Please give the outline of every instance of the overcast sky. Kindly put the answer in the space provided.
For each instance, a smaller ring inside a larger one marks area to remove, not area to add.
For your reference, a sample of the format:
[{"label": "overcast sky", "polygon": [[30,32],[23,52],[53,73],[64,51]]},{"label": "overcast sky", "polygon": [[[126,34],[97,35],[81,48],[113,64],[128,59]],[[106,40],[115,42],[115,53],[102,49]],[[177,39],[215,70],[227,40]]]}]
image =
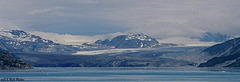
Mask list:
[{"label": "overcast sky", "polygon": [[207,31],[212,32],[218,32],[224,34],[239,35],[240,31],[240,0],[0,0],[0,27],[14,28],[17,27],[17,28],[32,31],[49,32],[62,34],[85,35],[89,36],[107,34],[119,32],[124,33],[143,33],[151,36],[160,39],[168,37],[191,37],[198,36]]}]

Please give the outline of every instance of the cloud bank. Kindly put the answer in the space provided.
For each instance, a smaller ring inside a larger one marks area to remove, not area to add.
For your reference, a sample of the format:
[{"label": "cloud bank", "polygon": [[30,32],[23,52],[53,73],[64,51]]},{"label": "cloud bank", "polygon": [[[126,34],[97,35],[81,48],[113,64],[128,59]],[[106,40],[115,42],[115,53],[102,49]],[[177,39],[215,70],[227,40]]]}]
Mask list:
[{"label": "cloud bank", "polygon": [[[96,0],[25,0],[21,1],[17,0],[0,0],[0,27],[17,27],[24,30],[46,32],[62,34],[62,36],[69,36],[64,34],[83,35],[89,36],[102,35],[109,34],[118,32],[127,33],[143,33],[159,39],[166,39],[176,37],[182,37],[186,38],[199,36],[205,32],[214,32],[218,33],[227,34],[234,36],[240,35],[240,13],[239,9],[240,1],[238,0],[171,0],[100,0],[102,1]],[[89,39],[88,37],[83,39]]]},{"label": "cloud bank", "polygon": [[110,34],[102,35],[89,36],[79,35],[63,34],[52,33],[44,32],[34,31],[30,31],[31,34],[38,35],[43,38],[51,40],[56,43],[66,44],[71,45],[80,45],[87,42],[89,43],[93,43],[98,40],[112,39],[117,36],[122,35],[125,33],[121,33],[119,32]]}]

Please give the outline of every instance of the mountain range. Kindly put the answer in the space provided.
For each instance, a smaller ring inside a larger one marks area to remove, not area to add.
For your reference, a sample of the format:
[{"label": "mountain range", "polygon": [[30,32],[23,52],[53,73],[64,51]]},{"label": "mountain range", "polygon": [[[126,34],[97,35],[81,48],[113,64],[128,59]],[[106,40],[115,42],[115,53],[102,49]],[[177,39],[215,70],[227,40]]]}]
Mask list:
[{"label": "mountain range", "polygon": [[[27,63],[22,63],[22,61],[26,61],[35,66],[40,66],[46,67],[50,66],[55,67],[61,66],[66,67],[70,66],[85,67],[95,67],[93,66],[102,67],[139,67],[146,66],[153,67],[166,66],[170,67],[175,66],[195,66],[199,64],[199,67],[240,67],[240,38],[236,38],[225,42],[220,44],[215,45],[205,49],[204,47],[194,48],[193,49],[186,47],[178,47],[170,49],[175,46],[180,46],[177,44],[171,44],[173,43],[165,44],[159,43],[157,40],[147,35],[141,34],[130,34],[120,35],[115,37],[111,39],[98,40],[94,43],[87,43],[76,45],[66,45],[52,42],[53,41],[42,38],[36,35],[31,34],[21,30],[8,30],[0,29],[0,46],[1,62],[6,61],[18,63],[13,65],[18,66],[20,65],[20,68],[31,68]],[[95,51],[93,56],[90,55],[84,56],[85,52],[80,51]],[[97,54],[98,52],[97,50],[105,52],[112,49],[113,53],[105,53]],[[223,41],[229,39],[228,36],[222,36],[218,35],[224,39],[215,41]],[[7,64],[1,63],[2,67],[7,68],[12,68],[4,65]],[[148,48],[150,49],[137,50],[133,49],[139,49],[141,48]],[[79,51],[84,54],[79,55],[73,53],[78,53]],[[198,51],[204,48],[204,49],[199,55]],[[209,33],[205,37],[212,35]],[[10,53],[14,54],[12,57]],[[126,50],[131,48],[132,50]],[[168,49],[164,48],[171,47]],[[150,48],[154,48],[153,50]]]},{"label": "mountain range", "polygon": [[9,52],[14,53],[44,53],[61,54],[68,54],[75,53],[78,51],[85,50],[89,50],[102,49],[102,47],[101,46],[97,46],[91,47],[93,46],[77,45],[67,45],[56,43],[50,40],[44,39],[39,36],[34,35],[21,30],[7,30],[1,29],[0,32],[0,42],[1,42],[5,45]]},{"label": "mountain range", "polygon": [[149,48],[165,46],[178,46],[175,44],[159,44],[159,42],[155,39],[143,34],[135,34],[121,35],[116,37],[111,40],[106,39],[106,40],[103,41],[99,40],[94,43],[87,43],[76,45],[67,45],[63,44],[55,43],[53,41],[42,38],[39,36],[28,33],[22,30],[8,30],[0,29],[0,42],[1,42],[5,45],[9,52],[14,53],[43,53],[62,54],[68,54],[75,53],[79,51],[90,50],[99,50],[106,49],[125,48]]},{"label": "mountain range", "polygon": [[[0,41],[4,45],[3,49],[4,48],[14,55],[13,56],[20,60],[28,62],[34,66],[47,67],[59,67],[57,66],[64,67],[74,66],[81,67],[137,67],[151,66],[150,67],[166,66],[170,67],[175,66],[191,66],[196,65],[192,62],[165,58],[153,58],[152,56],[158,57],[157,53],[158,54],[163,54],[163,52],[154,52],[156,55],[152,55],[152,52],[143,50],[139,52],[138,51],[128,52],[126,49],[127,53],[119,53],[115,54],[115,53],[95,55],[91,56],[91,55],[86,56],[82,55],[70,55],[74,53],[81,51],[104,50],[110,49],[129,48],[152,48],[164,46],[178,46],[175,44],[161,44],[155,39],[143,34],[130,34],[117,36],[110,40],[101,41],[99,40],[94,43],[86,43],[78,45],[67,45],[56,43],[50,40],[44,39],[40,37],[26,32],[21,30],[8,30],[0,29]],[[136,54],[134,55],[126,55],[124,54]]]}]

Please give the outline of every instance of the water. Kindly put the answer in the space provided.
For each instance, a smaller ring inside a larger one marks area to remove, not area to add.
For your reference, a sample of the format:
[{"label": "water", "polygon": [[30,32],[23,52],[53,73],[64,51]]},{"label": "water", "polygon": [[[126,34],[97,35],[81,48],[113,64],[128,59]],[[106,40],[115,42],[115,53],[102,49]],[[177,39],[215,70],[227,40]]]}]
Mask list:
[{"label": "water", "polygon": [[144,82],[197,82],[240,82],[240,68],[205,68],[183,67],[172,67],[150,68],[94,68],[96,67],[90,68],[86,68],[70,67],[60,68],[62,67],[57,68],[35,67],[34,69],[22,70],[0,70],[0,79],[7,78],[21,78],[25,80],[26,81],[57,81],[55,82],[62,81],[85,81],[102,82],[106,81],[110,82],[114,81],[135,82],[139,81]]}]

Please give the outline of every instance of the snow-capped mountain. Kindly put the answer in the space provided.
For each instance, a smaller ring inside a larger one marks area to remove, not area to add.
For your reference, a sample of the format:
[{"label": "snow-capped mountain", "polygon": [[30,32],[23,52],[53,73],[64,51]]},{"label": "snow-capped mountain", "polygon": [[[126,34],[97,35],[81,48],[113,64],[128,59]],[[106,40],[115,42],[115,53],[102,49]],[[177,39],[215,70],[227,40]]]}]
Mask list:
[{"label": "snow-capped mountain", "polygon": [[100,45],[111,46],[115,48],[150,48],[159,46],[159,42],[155,39],[143,34],[128,34],[126,35],[121,35],[116,37],[111,40],[108,40],[108,39],[101,41],[103,40],[99,40],[95,42],[96,44]]},{"label": "snow-capped mountain", "polygon": [[25,53],[42,53],[61,54],[70,54],[75,53],[79,51],[88,50],[100,50],[105,49],[124,48],[150,48],[164,46],[178,46],[175,44],[161,44],[155,39],[143,34],[129,34],[121,35],[117,36],[110,40],[109,39],[103,40],[105,41],[99,40],[92,44],[93,43],[87,43],[76,45],[67,45],[63,44],[55,43],[53,41],[42,38],[39,36],[31,34],[21,30],[8,30],[0,29],[0,41],[6,47],[9,52],[14,53],[24,52]]},{"label": "snow-capped mountain", "polygon": [[22,41],[35,42],[51,43],[54,43],[50,40],[42,39],[41,37],[24,32],[26,31],[18,30],[7,30],[1,29],[0,32],[0,38],[8,40]]},{"label": "snow-capped mountain", "polygon": [[63,53],[61,54],[68,53],[73,53],[78,51],[84,48],[84,46],[76,45],[64,45],[56,43],[50,40],[44,39],[38,36],[30,34],[24,31],[20,30],[8,30],[0,29],[0,42],[2,42],[10,52],[35,52],[52,53]]}]

